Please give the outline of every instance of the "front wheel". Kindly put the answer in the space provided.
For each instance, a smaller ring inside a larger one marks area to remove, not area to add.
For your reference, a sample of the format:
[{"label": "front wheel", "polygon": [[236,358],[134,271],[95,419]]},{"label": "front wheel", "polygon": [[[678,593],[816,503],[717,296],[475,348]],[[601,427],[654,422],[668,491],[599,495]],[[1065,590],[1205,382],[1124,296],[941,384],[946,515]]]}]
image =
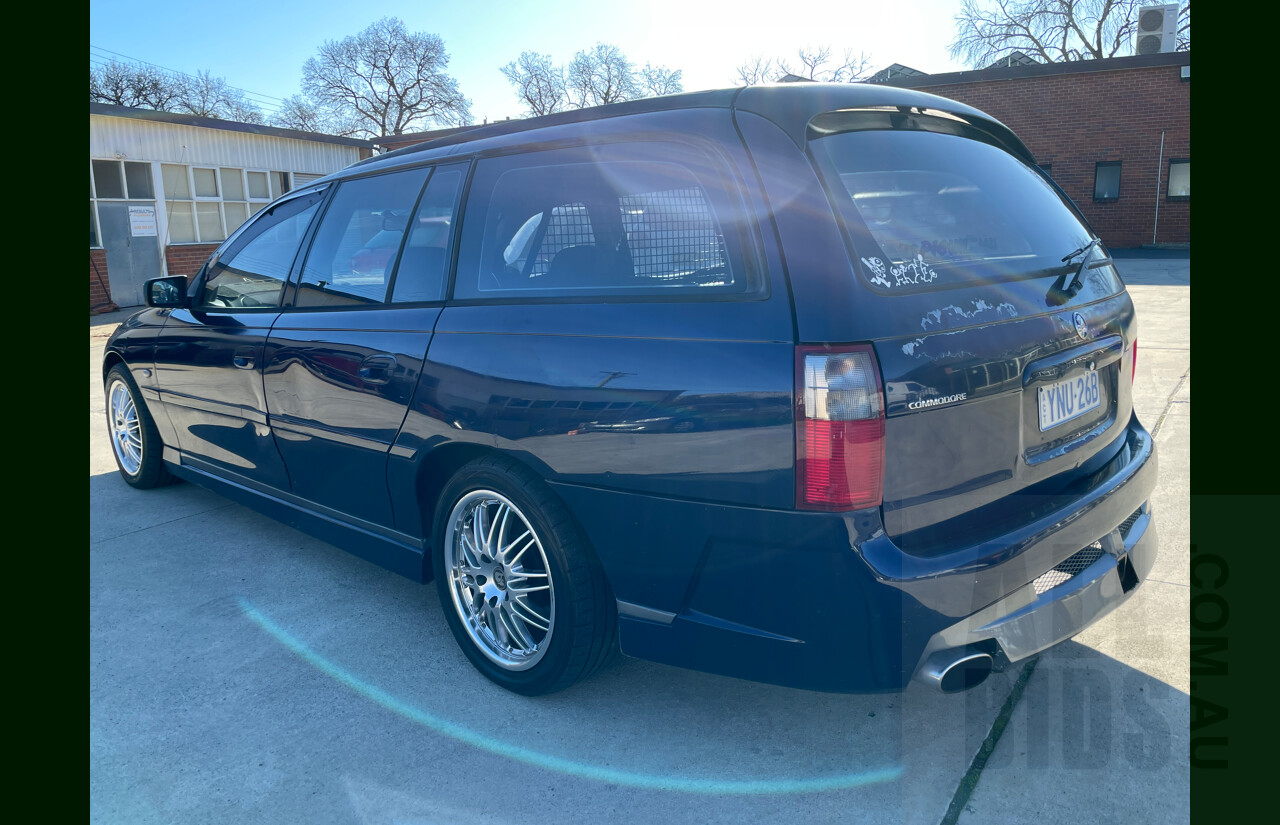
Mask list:
[{"label": "front wheel", "polygon": [[562,689],[594,672],[616,649],[616,607],[600,565],[565,507],[545,484],[523,466],[498,456],[469,463],[453,477],[443,492],[437,510],[433,561],[438,592],[452,633],[473,665],[495,683],[520,694],[537,695]]},{"label": "front wheel", "polygon": [[108,371],[105,384],[108,428],[117,465],[124,480],[132,486],[146,489],[174,483],[178,479],[170,474],[162,459],[162,442],[155,425],[145,405],[141,400],[136,385],[125,366],[117,364]]}]

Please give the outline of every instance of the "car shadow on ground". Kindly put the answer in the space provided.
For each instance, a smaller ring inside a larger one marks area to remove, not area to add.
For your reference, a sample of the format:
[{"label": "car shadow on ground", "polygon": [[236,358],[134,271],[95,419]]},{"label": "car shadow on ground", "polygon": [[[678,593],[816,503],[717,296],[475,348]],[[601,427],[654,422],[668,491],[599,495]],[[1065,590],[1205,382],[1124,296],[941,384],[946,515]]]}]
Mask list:
[{"label": "car shadow on ground", "polygon": [[[490,794],[482,812],[494,822],[555,822],[614,809],[616,821],[655,821],[639,811],[663,811],[663,823],[759,820],[773,815],[794,821],[843,821],[854,804],[873,821],[938,822],[999,715],[1010,719],[969,803],[972,812],[1026,816],[1022,798],[1052,787],[1100,788],[1090,821],[1106,821],[1131,806],[1135,779],[1185,771],[1187,696],[1091,649],[1070,642],[1039,661],[1017,706],[1005,707],[1020,669],[997,675],[966,695],[944,696],[920,686],[878,696],[822,694],[741,681],[624,658],[585,682],[549,697],[525,698],[500,689],[473,671],[450,635],[433,585],[421,586],[190,484],[138,492],[112,472],[91,476],[91,792],[95,812],[135,810],[140,798],[166,821],[244,816],[247,808],[273,819],[325,797],[401,819],[475,810],[475,787],[448,775],[492,776],[554,794],[554,805],[538,806],[519,794]],[[1179,819],[1185,796],[1144,801],[1156,822]],[[270,763],[276,779],[263,786],[259,768]]]}]

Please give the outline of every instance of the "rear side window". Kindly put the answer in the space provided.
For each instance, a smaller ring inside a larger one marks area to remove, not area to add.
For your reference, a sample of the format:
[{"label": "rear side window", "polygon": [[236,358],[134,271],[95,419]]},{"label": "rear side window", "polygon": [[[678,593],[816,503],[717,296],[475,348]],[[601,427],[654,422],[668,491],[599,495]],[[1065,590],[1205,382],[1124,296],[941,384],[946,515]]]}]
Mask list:
[{"label": "rear side window", "polygon": [[1089,233],[1066,201],[1039,172],[997,146],[962,136],[923,131],[869,130],[836,134],[812,140],[813,152],[852,237],[864,277],[874,286],[888,290],[930,290],[968,283],[1037,276],[1062,271],[1063,257],[1089,242]]},{"label": "rear side window", "polygon": [[453,218],[457,196],[463,178],[464,166],[437,168],[431,178],[417,208],[394,278],[392,302],[397,303],[432,301],[441,301],[444,296],[445,274],[450,256]]},{"label": "rear side window", "polygon": [[324,213],[304,265],[296,302],[298,307],[353,306],[383,303],[386,299],[391,275],[416,202],[430,169],[420,168],[342,182]]},{"label": "rear side window", "polygon": [[480,160],[473,182],[465,219],[455,292],[457,298],[575,295],[617,297],[632,295],[691,296],[749,292],[757,287],[733,241],[740,233],[731,216],[744,214],[732,187],[690,149],[646,144],[544,152]]}]

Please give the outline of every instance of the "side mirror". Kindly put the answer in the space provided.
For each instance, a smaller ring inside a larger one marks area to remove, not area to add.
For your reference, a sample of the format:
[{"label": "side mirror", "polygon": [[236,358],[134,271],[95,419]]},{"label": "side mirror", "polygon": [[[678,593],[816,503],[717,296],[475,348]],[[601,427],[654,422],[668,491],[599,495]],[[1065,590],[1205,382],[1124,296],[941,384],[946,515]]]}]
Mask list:
[{"label": "side mirror", "polygon": [[190,303],[187,294],[187,277],[180,275],[149,280],[145,282],[145,296],[147,305],[151,307],[164,308],[177,308],[188,307]]}]

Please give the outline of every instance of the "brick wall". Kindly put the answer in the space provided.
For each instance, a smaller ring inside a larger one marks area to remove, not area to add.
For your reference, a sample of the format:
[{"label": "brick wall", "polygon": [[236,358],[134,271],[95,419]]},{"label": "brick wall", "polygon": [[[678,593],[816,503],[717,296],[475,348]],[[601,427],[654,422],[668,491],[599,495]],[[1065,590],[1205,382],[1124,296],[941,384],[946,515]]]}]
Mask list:
[{"label": "brick wall", "polygon": [[111,301],[110,288],[105,249],[94,249],[90,248],[91,264],[89,273],[90,283],[90,315],[113,311],[119,308]]},{"label": "brick wall", "polygon": [[[945,85],[910,84],[922,91],[958,100],[983,110],[1014,130],[1041,164],[1052,164],[1051,175],[1076,203],[1106,244],[1113,247],[1135,247],[1152,243],[1157,199],[1159,203],[1158,243],[1190,244],[1190,201],[1169,201],[1166,197],[1169,158],[1190,159],[1189,82],[1181,79],[1179,66],[1156,66],[1105,71],[964,82]],[[1095,164],[1101,161],[1121,161],[1120,195],[1117,201],[1099,202],[1093,199]],[[1162,129],[1164,134],[1163,160],[1159,160]]]},{"label": "brick wall", "polygon": [[210,244],[194,244],[170,245],[165,247],[165,256],[168,275],[186,275],[189,282],[207,259],[218,247],[217,243]]}]

